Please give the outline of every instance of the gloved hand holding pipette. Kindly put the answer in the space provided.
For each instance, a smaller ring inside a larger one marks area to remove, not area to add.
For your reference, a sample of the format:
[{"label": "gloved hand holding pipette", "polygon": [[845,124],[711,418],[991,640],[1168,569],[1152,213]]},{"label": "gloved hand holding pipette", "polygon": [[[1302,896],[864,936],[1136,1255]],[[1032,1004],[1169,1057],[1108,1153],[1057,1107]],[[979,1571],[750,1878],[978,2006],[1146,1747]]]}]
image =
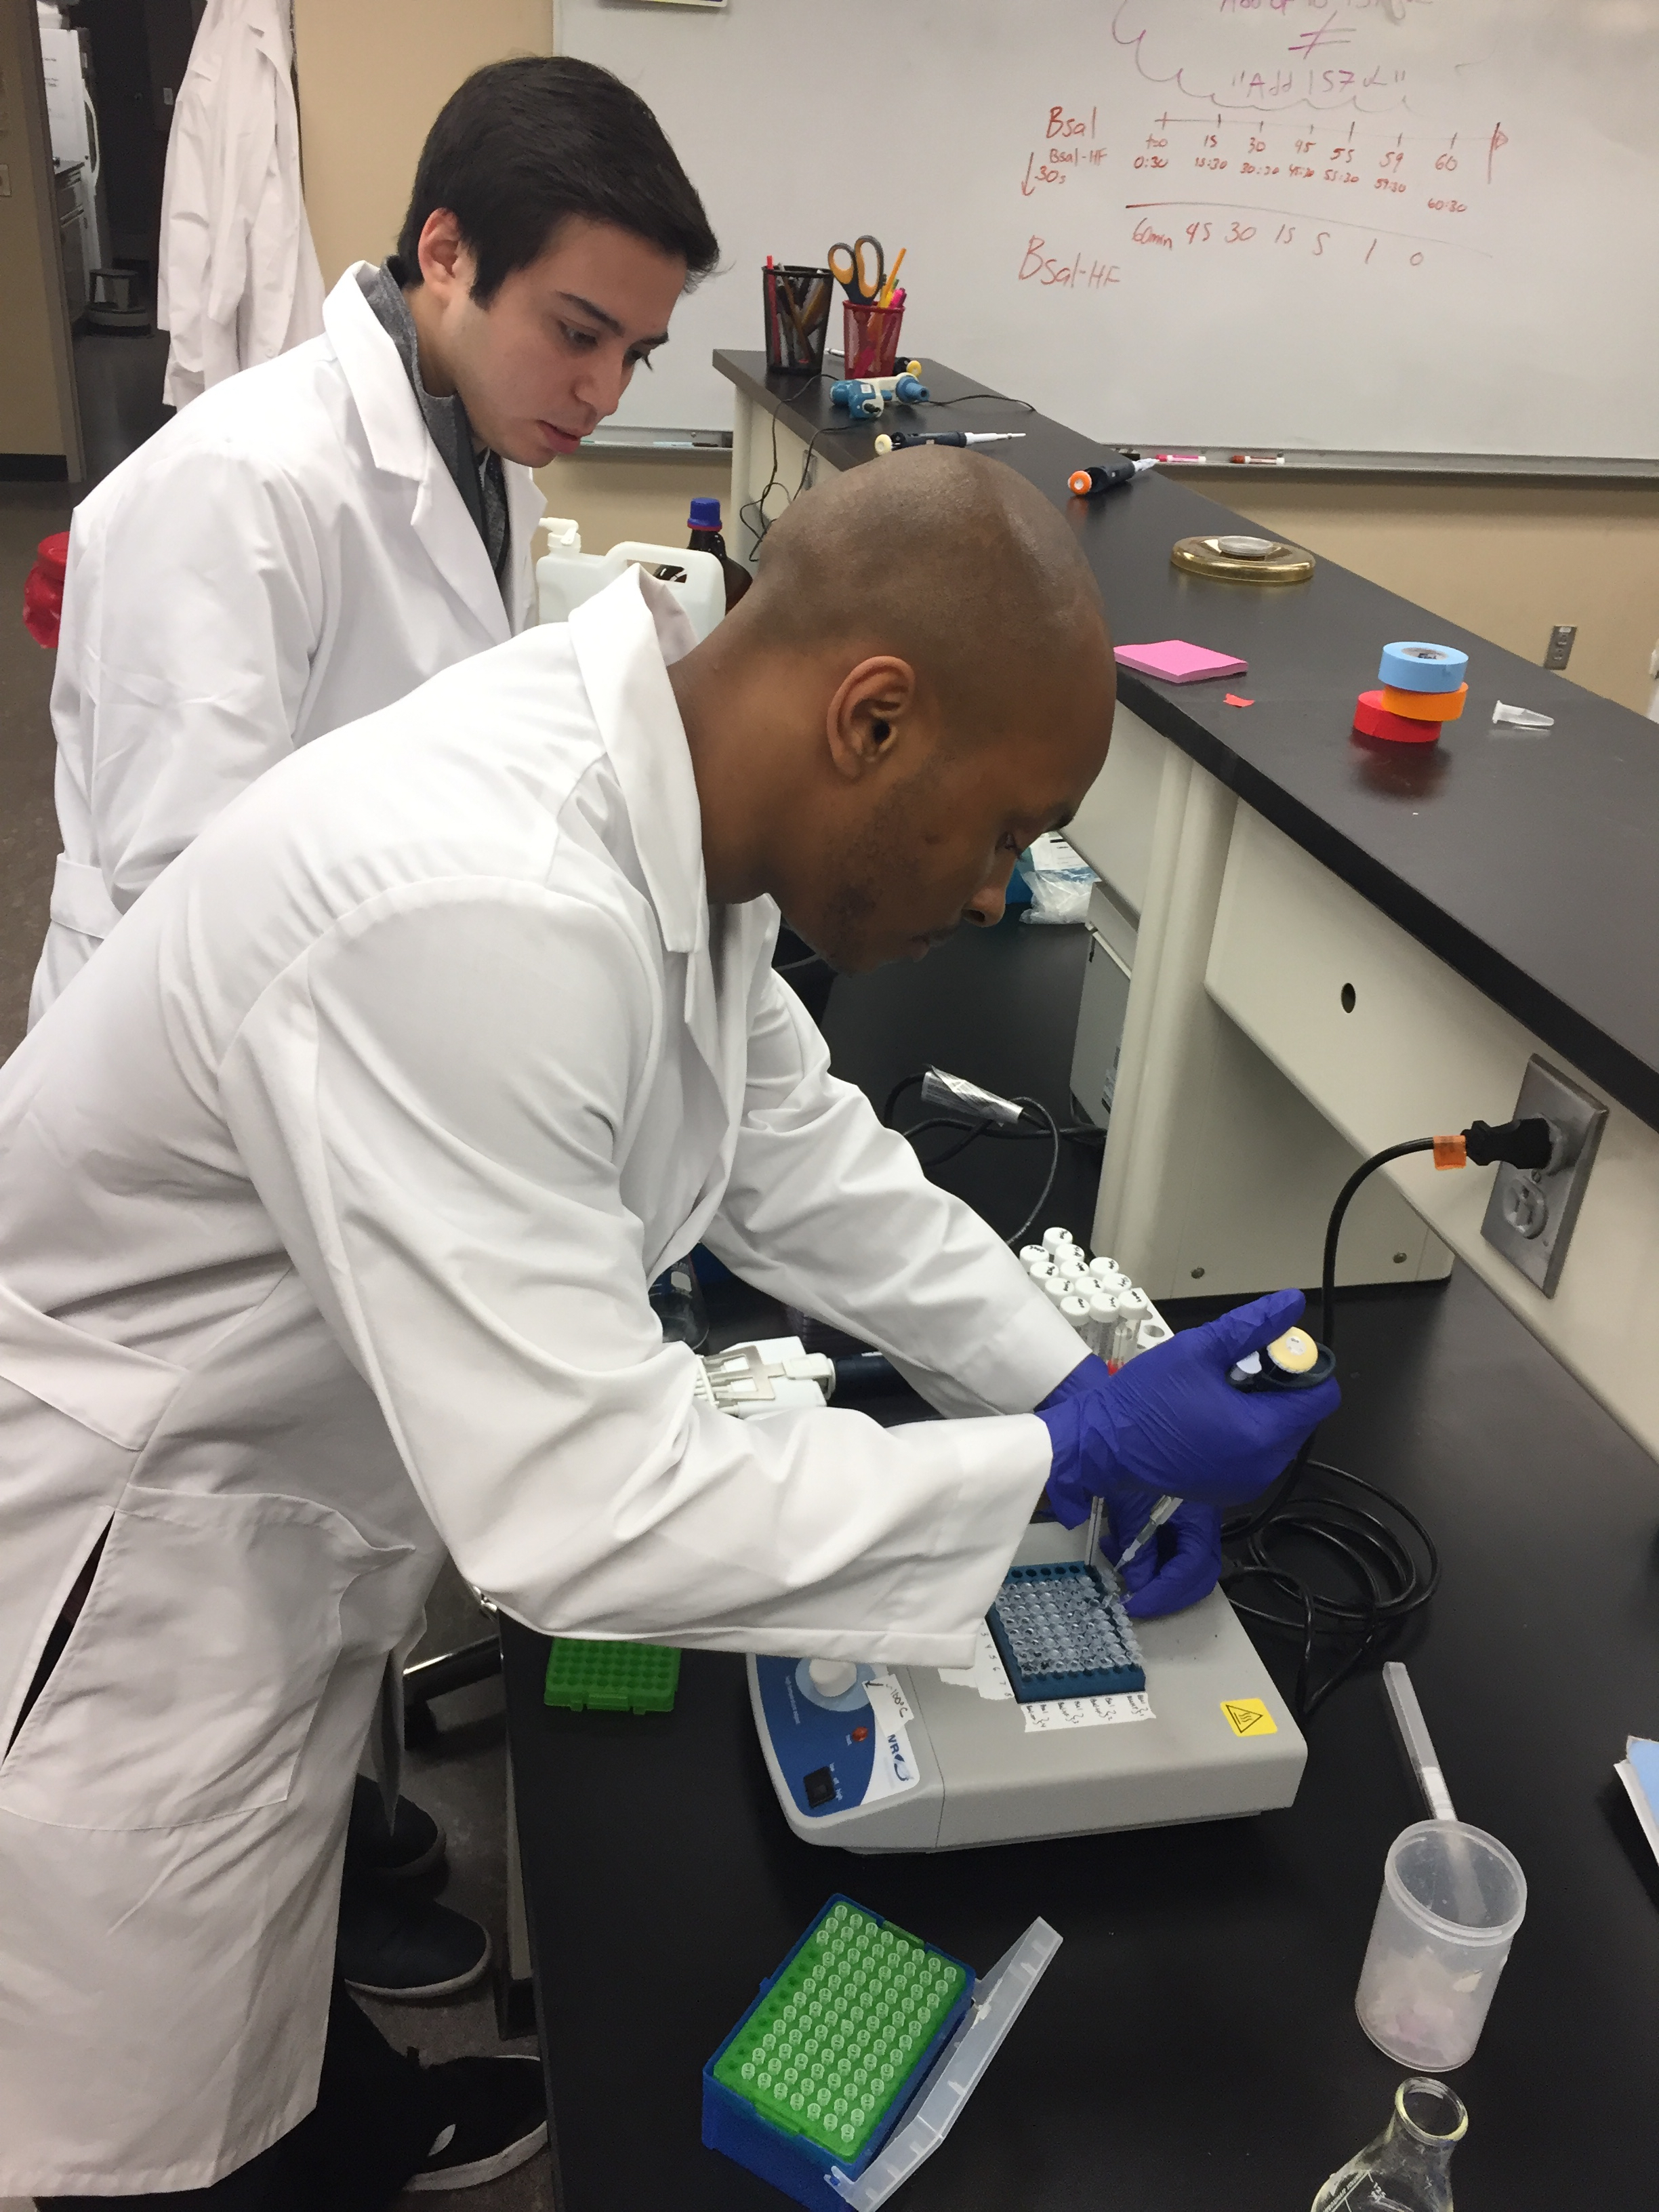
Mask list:
[{"label": "gloved hand holding pipette", "polygon": [[1089,1356],[1035,1409],[1049,1431],[1054,1455],[1047,1493],[1057,1517],[1068,1528],[1082,1523],[1096,1495],[1103,1498],[1121,1546],[1130,1542],[1162,1496],[1173,1493],[1187,1503],[1126,1570],[1126,1582],[1140,1601],[1130,1608],[1142,1618],[1192,1602],[1207,1593],[1219,1571],[1218,1516],[1197,1510],[1243,1504],[1261,1494],[1287,1466],[1305,1438],[1340,1402],[1334,1379],[1299,1392],[1241,1392],[1228,1383],[1229,1369],[1279,1337],[1303,1312],[1303,1294],[1288,1289],[1252,1302],[1147,1351],[1113,1376],[1101,1360]]}]

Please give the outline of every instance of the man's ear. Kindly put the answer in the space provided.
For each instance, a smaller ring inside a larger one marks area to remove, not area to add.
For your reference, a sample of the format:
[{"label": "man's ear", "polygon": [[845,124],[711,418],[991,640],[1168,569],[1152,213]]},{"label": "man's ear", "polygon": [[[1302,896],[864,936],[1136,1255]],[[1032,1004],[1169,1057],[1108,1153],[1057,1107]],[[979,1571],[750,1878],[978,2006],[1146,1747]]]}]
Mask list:
[{"label": "man's ear", "polygon": [[417,250],[419,279],[440,299],[446,299],[453,293],[470,289],[476,272],[472,254],[464,241],[455,215],[445,209],[435,209],[428,217],[421,233]]},{"label": "man's ear", "polygon": [[826,717],[826,736],[830,762],[836,773],[848,781],[856,781],[885,765],[912,736],[918,691],[915,672],[908,663],[892,656],[877,656],[860,663],[843,679],[830,701]]}]

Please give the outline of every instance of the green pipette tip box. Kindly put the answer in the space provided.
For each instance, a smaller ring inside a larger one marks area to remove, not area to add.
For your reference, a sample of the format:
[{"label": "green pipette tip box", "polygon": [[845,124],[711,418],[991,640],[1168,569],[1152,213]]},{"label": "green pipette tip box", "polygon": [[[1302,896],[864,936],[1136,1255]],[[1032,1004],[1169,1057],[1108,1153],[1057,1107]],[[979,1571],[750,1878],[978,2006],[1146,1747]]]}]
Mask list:
[{"label": "green pipette tip box", "polygon": [[[966,1999],[969,1976],[963,1966],[843,1898],[830,1903],[711,2065],[712,2077],[786,2136],[805,2137],[845,2170],[856,2162]],[[712,2144],[754,2163],[728,2140]],[[781,2177],[755,2163],[770,2179]]]},{"label": "green pipette tip box", "polygon": [[544,1687],[544,1704],[575,1711],[588,1710],[641,1713],[670,1711],[673,1709],[680,1667],[681,1651],[675,1647],[555,1637],[550,1651]]}]

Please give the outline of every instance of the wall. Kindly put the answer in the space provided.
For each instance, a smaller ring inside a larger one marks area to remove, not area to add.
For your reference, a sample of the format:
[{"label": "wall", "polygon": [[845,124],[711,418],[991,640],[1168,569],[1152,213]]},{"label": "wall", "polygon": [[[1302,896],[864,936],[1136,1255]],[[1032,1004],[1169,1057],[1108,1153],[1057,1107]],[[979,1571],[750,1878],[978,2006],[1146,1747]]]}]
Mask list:
[{"label": "wall", "polygon": [[392,250],[407,203],[420,148],[436,113],[460,82],[477,66],[514,54],[553,52],[553,0],[295,0],[296,58],[307,204],[323,275],[329,285],[356,258],[379,260]]},{"label": "wall", "polygon": [[689,500],[695,495],[720,498],[729,546],[733,543],[729,504],[731,477],[730,460],[719,455],[672,459],[574,457],[559,460],[538,473],[537,481],[547,501],[549,514],[573,517],[580,525],[584,551],[603,553],[622,539],[676,546],[686,542]]},{"label": "wall", "polygon": [[72,481],[82,474],[80,440],[69,372],[69,337],[58,246],[34,0],[0,0],[0,161],[9,171],[9,193],[0,197],[0,302],[3,302],[3,336],[0,337],[0,454],[64,456]]},{"label": "wall", "polygon": [[1541,663],[1553,623],[1577,623],[1579,632],[1566,673],[1587,689],[1645,713],[1652,689],[1648,657],[1659,639],[1659,488],[1400,483],[1240,482],[1237,472],[1182,471],[1206,492],[1280,534],[1534,662]]}]

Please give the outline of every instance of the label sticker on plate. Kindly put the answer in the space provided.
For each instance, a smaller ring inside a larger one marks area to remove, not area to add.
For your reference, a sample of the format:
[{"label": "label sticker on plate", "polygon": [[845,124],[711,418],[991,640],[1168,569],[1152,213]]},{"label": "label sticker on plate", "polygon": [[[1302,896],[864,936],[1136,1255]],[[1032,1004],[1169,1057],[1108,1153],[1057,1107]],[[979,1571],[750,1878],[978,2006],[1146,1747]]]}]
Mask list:
[{"label": "label sticker on plate", "polygon": [[1026,1732],[1043,1732],[1150,1720],[1156,1718],[1146,1692],[1138,1691],[1081,1698],[1044,1701],[1024,1705],[1021,1709]]}]

